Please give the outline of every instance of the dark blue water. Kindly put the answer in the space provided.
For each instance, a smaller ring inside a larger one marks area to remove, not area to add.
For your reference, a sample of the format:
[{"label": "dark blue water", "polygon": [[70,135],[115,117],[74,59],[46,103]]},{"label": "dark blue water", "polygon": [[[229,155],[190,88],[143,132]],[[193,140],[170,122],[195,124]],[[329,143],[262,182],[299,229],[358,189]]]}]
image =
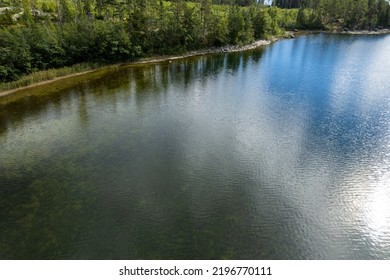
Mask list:
[{"label": "dark blue water", "polygon": [[248,52],[206,56],[164,63],[113,69],[34,89],[0,100],[0,258],[5,259],[390,259],[390,36],[359,36],[313,35],[290,40],[282,40],[264,48]]}]

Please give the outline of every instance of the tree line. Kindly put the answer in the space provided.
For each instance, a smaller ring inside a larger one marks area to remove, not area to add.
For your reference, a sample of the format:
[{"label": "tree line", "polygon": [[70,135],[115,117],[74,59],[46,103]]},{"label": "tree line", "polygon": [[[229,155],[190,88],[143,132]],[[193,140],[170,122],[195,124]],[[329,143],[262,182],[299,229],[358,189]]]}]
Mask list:
[{"label": "tree line", "polygon": [[215,4],[210,0],[200,0],[196,2],[177,0],[172,1],[152,0],[65,0],[45,1],[24,0],[20,1],[8,1],[7,5],[13,5],[21,16],[16,22],[12,20],[0,28],[0,82],[14,81],[26,74],[36,71],[73,65],[78,63],[87,62],[111,63],[121,61],[131,61],[139,57],[179,53],[198,49],[231,44],[242,45],[250,43],[257,39],[280,33],[280,26],[276,21],[275,15],[281,9],[275,8],[271,10],[261,9],[258,4],[250,6]]},{"label": "tree line", "polygon": [[[264,1],[238,0],[200,0],[194,1],[174,0],[170,1],[156,0],[9,0],[0,2],[0,7],[12,7],[12,10],[3,8],[0,18],[0,82],[14,81],[25,75],[36,71],[67,66],[85,62],[106,63],[131,61],[137,58],[146,56],[179,53],[198,49],[231,44],[242,45],[271,36],[283,34],[285,29],[302,29],[347,28],[389,27],[390,6],[383,0],[340,0],[275,1],[272,7],[263,6]],[[360,10],[360,4],[366,7]],[[293,9],[287,9],[292,7],[300,7]]]},{"label": "tree line", "polygon": [[390,8],[389,1],[385,0],[310,0],[275,0],[275,5],[282,8],[300,8],[300,13],[297,19],[298,26],[302,28],[306,27],[314,22],[314,25],[322,24],[324,26],[333,27],[341,27],[351,29],[370,29],[378,27],[388,27],[390,22]]}]

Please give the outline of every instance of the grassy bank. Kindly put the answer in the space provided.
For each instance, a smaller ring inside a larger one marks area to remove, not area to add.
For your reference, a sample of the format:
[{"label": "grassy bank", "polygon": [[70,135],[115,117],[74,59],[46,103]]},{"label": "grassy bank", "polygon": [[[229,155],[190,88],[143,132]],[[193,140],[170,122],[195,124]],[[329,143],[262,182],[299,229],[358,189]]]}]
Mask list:
[{"label": "grassy bank", "polygon": [[66,67],[36,72],[25,76],[18,80],[6,83],[0,83],[0,97],[8,95],[27,88],[41,85],[67,78],[69,78],[89,73],[96,70],[102,70],[107,68],[130,65],[136,65],[150,63],[156,63],[165,61],[169,61],[191,57],[217,53],[238,52],[253,49],[267,45],[277,40],[275,37],[268,40],[259,40],[247,45],[242,46],[238,45],[228,45],[221,47],[216,47],[187,52],[183,54],[164,56],[154,56],[143,58],[133,62],[117,64],[94,64],[88,63],[78,64],[71,67]]},{"label": "grassy bank", "polygon": [[65,67],[57,69],[52,69],[41,71],[35,72],[25,76],[15,81],[3,83],[0,83],[0,93],[7,91],[25,87],[36,84],[57,79],[58,78],[64,77],[91,71],[97,69],[102,66],[98,64],[82,63],[84,64],[79,64],[69,67]]}]

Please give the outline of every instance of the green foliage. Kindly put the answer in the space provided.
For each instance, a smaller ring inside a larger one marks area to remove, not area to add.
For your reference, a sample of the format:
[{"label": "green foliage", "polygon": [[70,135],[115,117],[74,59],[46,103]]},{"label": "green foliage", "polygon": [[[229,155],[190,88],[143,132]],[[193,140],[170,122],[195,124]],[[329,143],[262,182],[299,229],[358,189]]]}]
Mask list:
[{"label": "green foliage", "polygon": [[298,11],[297,17],[296,26],[301,29],[312,29],[310,30],[317,29],[322,29],[323,27],[320,14],[316,10],[310,9],[306,9],[300,8]]},{"label": "green foliage", "polygon": [[0,83],[0,90],[10,90],[25,86],[32,85],[30,84],[42,82],[65,76],[72,74],[93,70],[99,66],[98,64],[90,64],[84,63],[82,64],[77,64],[70,67],[64,67],[57,69],[50,69],[31,73],[31,74],[21,76],[18,80],[9,82]]},{"label": "green foliage", "polygon": [[229,21],[228,20],[229,39],[229,43],[233,44],[237,44],[239,43],[245,28],[245,23],[244,18],[242,12],[237,8],[239,7],[236,7],[232,8],[228,17]]},{"label": "green foliage", "polygon": [[272,20],[269,14],[266,10],[262,9],[261,10],[257,10],[255,15],[253,16],[254,34],[255,39],[258,39],[265,38],[272,34],[272,27],[271,29]]},{"label": "green foliage", "polygon": [[26,74],[36,71],[67,66],[87,62],[107,63],[132,60],[137,57],[146,55],[179,53],[191,50],[229,44],[242,45],[250,43],[254,40],[283,35],[286,29],[338,29],[345,28],[354,29],[390,27],[390,4],[385,0],[285,0],[276,1],[276,6],[268,7],[262,6],[263,1],[223,0],[201,0],[193,1],[175,0],[169,1],[155,0],[9,0],[1,2],[3,7],[12,7],[2,10],[0,20],[0,82],[15,80]]},{"label": "green foliage", "polygon": [[[339,29],[343,28],[356,29],[368,29],[378,27],[390,27],[388,20],[390,16],[390,5],[388,1],[384,0],[345,0],[341,1],[337,0],[311,0],[311,5],[308,7],[302,6],[302,8],[307,8],[314,11],[315,21],[311,20],[315,25],[322,27],[325,26],[331,29]],[[298,20],[301,21],[300,25],[304,27],[307,25],[307,20],[302,23],[302,17]]]},{"label": "green foliage", "polygon": [[61,22],[71,22],[75,16],[75,13],[72,6],[73,6],[70,1],[71,0],[57,0],[57,6],[58,16]]},{"label": "green foliage", "polygon": [[303,0],[275,0],[276,7],[277,6],[283,8],[300,8],[304,2]]},{"label": "green foliage", "polygon": [[116,61],[127,60],[138,54],[133,48],[129,37],[125,30],[123,22],[99,21],[94,21],[87,19],[74,23],[65,24],[61,31],[63,43],[63,47],[67,55],[68,63],[71,64],[77,63],[81,61],[91,61],[95,62],[100,61]]},{"label": "green foliage", "polygon": [[30,28],[27,28],[22,30],[24,38],[29,46],[30,55],[31,59],[31,67],[33,71],[51,68],[54,68],[63,66],[65,61],[65,53],[61,45],[61,40],[59,36],[58,32],[54,26],[52,25],[47,26],[43,25],[35,25]]},{"label": "green foliage", "polygon": [[8,10],[7,10],[2,14],[0,16],[0,27],[1,25],[6,26],[8,26],[13,24],[14,23],[12,17],[12,13]]},{"label": "green foliage", "polygon": [[25,74],[35,71],[66,66],[83,62],[104,62],[127,61],[139,55],[139,50],[131,44],[131,36],[127,33],[124,22],[98,21],[86,19],[77,22],[65,23],[61,26],[50,24],[46,26],[40,25],[32,25],[31,27],[4,29],[0,29],[0,82],[5,82],[15,80]]},{"label": "green foliage", "polygon": [[229,29],[228,28],[228,19],[227,14],[223,13],[219,14],[217,13],[213,13],[210,19],[210,23],[209,32],[207,37],[207,43],[204,45],[211,46],[222,46],[227,44],[228,42]]},{"label": "green foliage", "polygon": [[254,40],[254,36],[253,23],[251,18],[251,14],[247,11],[234,6],[230,11],[228,18],[229,42],[229,43],[237,45],[242,45],[250,43]]},{"label": "green foliage", "polygon": [[24,32],[18,29],[13,29],[8,30],[6,29],[0,29],[0,81],[5,82],[15,80],[23,74],[31,72],[31,63],[32,59],[30,49],[27,41],[24,36]]},{"label": "green foliage", "polygon": [[46,1],[42,3],[41,8],[43,12],[50,13],[54,13],[56,11],[54,3],[46,2]]},{"label": "green foliage", "polygon": [[33,22],[33,18],[31,10],[31,4],[30,0],[24,0],[20,1],[22,2],[23,11],[23,15],[22,17],[25,22],[29,25]]},{"label": "green foliage", "polygon": [[266,10],[271,20],[270,25],[268,30],[269,30],[270,34],[281,35],[284,33],[281,27],[281,23],[283,19],[282,14],[283,16],[283,10],[280,9],[275,7],[269,7],[271,8],[267,8]]}]

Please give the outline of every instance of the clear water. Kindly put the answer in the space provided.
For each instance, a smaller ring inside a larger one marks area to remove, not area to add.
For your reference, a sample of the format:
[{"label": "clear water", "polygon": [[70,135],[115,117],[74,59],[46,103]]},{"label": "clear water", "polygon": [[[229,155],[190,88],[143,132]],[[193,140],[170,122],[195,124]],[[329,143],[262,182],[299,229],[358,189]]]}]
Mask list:
[{"label": "clear water", "polygon": [[290,40],[283,40],[262,49],[240,53],[206,56],[164,63],[114,69],[48,85],[0,100],[0,258],[5,259],[390,259],[390,36],[356,36],[312,35]]}]

